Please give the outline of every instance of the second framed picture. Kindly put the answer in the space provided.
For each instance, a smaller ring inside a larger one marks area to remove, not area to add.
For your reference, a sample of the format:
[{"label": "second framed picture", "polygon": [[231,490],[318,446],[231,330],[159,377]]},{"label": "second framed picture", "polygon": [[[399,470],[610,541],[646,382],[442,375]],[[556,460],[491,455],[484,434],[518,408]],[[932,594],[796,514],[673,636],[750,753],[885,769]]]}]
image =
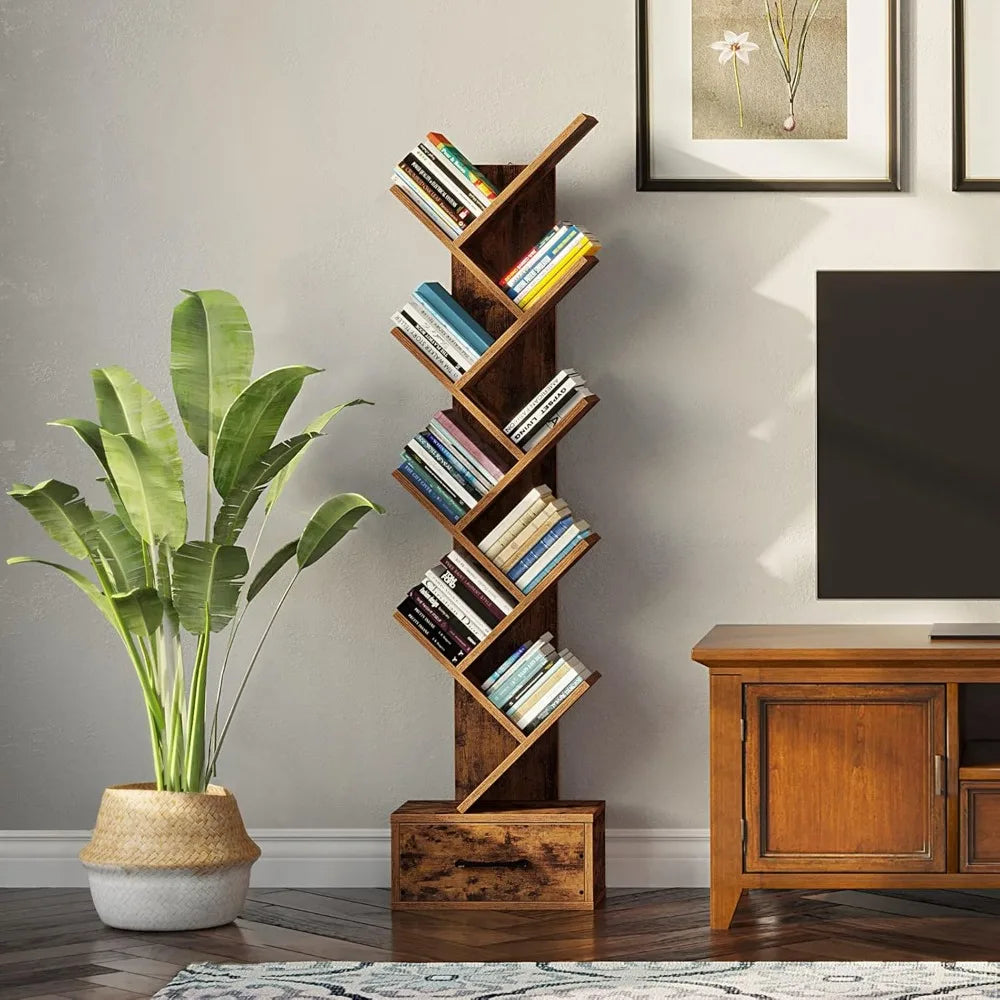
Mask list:
[{"label": "second framed picture", "polygon": [[637,190],[722,190],[899,191],[899,16],[895,0],[637,0]]},{"label": "second framed picture", "polygon": [[954,166],[953,189],[957,191],[1000,191],[1000,132],[997,128],[997,81],[992,56],[1000,42],[1000,4],[995,0],[954,0]]}]

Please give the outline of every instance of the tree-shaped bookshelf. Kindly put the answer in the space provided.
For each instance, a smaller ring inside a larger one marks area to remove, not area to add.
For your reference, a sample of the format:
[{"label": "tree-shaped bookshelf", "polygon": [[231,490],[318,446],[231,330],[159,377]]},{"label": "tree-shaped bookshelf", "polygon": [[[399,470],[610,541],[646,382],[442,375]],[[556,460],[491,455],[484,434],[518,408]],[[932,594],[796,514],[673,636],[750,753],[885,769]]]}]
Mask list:
[{"label": "tree-shaped bookshelf", "polygon": [[396,186],[390,191],[444,245],[452,256],[451,294],[494,338],[493,344],[461,378],[453,382],[395,327],[392,335],[448,390],[457,409],[491,446],[511,460],[509,472],[454,525],[397,470],[393,477],[446,529],[452,541],[508,594],[514,610],[456,666],[451,663],[398,611],[394,617],[455,680],[456,813],[481,812],[487,799],[494,813],[497,803],[550,803],[558,798],[557,722],[600,676],[595,671],[536,728],[526,734],[484,695],[481,682],[523,641],[532,641],[546,631],[557,634],[557,583],[600,539],[595,533],[586,538],[530,594],[525,594],[478,548],[478,543],[532,486],[547,485],[556,491],[555,445],[599,400],[594,394],[583,399],[526,453],[503,432],[503,426],[556,372],[556,305],[598,262],[595,256],[579,258],[543,296],[523,310],[498,285],[498,279],[555,224],[555,165],[598,123],[594,117],[580,114],[531,164],[478,166],[499,192],[491,205],[456,238],[449,238]]}]

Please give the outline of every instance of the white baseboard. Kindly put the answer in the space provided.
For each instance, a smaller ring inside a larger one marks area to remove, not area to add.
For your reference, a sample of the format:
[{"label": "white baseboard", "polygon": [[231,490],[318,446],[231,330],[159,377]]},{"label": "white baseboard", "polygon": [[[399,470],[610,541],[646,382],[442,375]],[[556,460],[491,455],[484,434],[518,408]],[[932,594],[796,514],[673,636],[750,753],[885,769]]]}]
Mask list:
[{"label": "white baseboard", "polygon": [[[390,833],[385,829],[257,829],[248,833],[261,846],[262,856],[253,869],[252,885],[263,887],[335,887],[388,886],[389,880]],[[708,830],[653,830],[608,830],[606,845],[608,886],[644,888],[708,886]],[[76,856],[89,839],[89,831],[0,831],[0,888],[86,886],[86,875]]]}]

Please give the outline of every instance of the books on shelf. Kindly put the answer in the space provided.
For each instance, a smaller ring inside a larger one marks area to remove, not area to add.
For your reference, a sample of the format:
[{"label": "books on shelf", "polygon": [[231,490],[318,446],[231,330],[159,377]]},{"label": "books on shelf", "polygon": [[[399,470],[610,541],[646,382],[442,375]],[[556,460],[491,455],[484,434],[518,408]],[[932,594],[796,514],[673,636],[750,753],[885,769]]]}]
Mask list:
[{"label": "books on shelf", "polygon": [[489,180],[440,132],[430,132],[393,170],[392,181],[435,225],[452,238],[457,236],[490,205],[497,192]]},{"label": "books on shelf", "polygon": [[593,256],[601,247],[599,240],[587,231],[569,222],[561,222],[551,230],[520,260],[501,279],[499,283],[506,293],[522,308],[526,308],[543,295],[562,278],[573,263],[586,256]]},{"label": "books on shelf", "polygon": [[537,445],[553,427],[583,399],[594,394],[586,387],[584,378],[574,369],[563,369],[539,391],[504,427],[504,432],[525,451],[529,451]]},{"label": "books on shelf", "polygon": [[512,600],[486,576],[460,551],[454,550],[443,557],[440,564],[428,570],[420,584],[410,590],[397,609],[450,663],[457,664],[515,608]]},{"label": "books on shelf", "polygon": [[527,734],[539,725],[583,683],[591,672],[568,648],[557,652],[551,641],[554,637],[547,631],[533,643],[525,643],[513,652],[483,683],[482,689],[489,699]]},{"label": "books on shelf", "polygon": [[432,504],[454,524],[470,510],[498,483],[509,467],[509,463],[499,458],[477,440],[456,411],[438,411],[423,431],[412,437],[401,453],[402,463],[398,469]]},{"label": "books on shelf", "polygon": [[587,521],[575,517],[565,500],[555,497],[547,485],[531,489],[479,544],[480,550],[525,594],[530,593],[578,546],[593,533]]},{"label": "books on shelf", "polygon": [[420,351],[454,382],[473,366],[494,341],[492,337],[438,282],[425,282],[415,289],[406,305],[392,315],[392,321]]}]

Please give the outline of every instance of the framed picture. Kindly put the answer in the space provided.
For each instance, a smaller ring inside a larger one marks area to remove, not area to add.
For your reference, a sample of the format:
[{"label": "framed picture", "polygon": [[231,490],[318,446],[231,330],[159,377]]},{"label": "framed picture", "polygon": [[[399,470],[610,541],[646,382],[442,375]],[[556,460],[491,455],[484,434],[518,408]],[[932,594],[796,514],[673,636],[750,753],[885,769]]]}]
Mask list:
[{"label": "framed picture", "polygon": [[[637,190],[684,190],[899,191],[899,18],[896,0],[637,0]],[[989,6],[997,0],[967,0],[967,4]]]},{"label": "framed picture", "polygon": [[953,189],[957,191],[975,190],[1000,191],[1000,134],[996,127],[996,105],[997,91],[995,70],[989,57],[995,41],[1000,45],[1000,5],[994,0],[954,0],[954,56]]}]

